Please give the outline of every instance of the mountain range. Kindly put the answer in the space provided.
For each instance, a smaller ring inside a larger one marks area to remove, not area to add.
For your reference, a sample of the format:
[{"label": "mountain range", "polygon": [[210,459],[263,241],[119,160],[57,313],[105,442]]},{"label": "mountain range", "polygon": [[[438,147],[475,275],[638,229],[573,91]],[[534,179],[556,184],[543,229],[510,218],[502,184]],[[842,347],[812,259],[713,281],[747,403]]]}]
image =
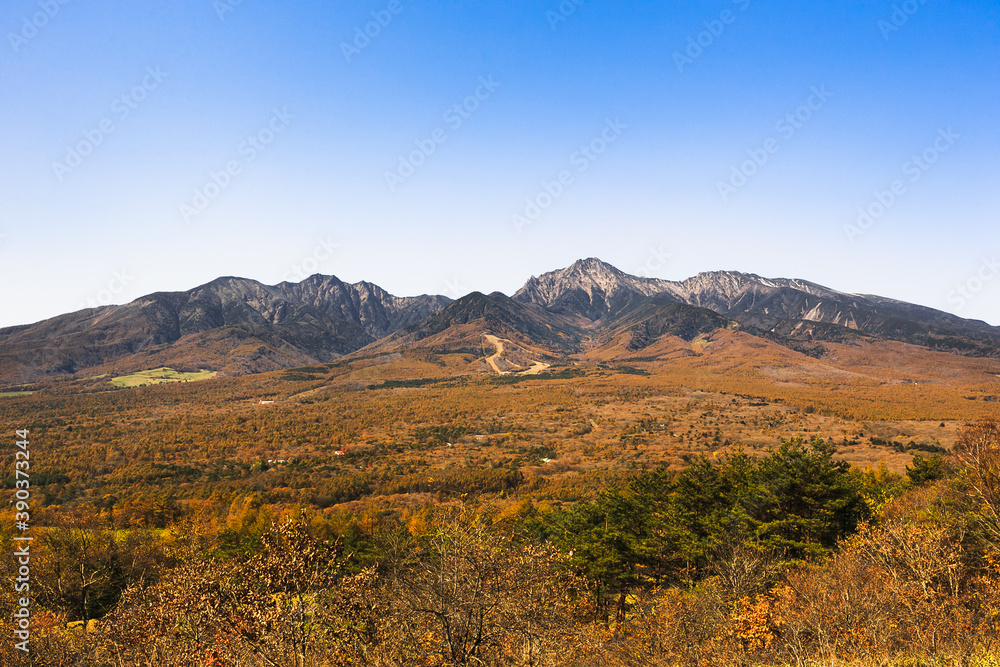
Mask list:
[{"label": "mountain range", "polygon": [[314,275],[300,282],[269,286],[249,279],[225,277],[184,292],[159,292],[123,304],[84,310],[25,325],[0,329],[0,382],[9,385],[168,366],[181,370],[212,369],[231,376],[332,361],[345,355],[430,346],[470,349],[483,333],[499,335],[552,360],[615,344],[635,353],[670,335],[688,341],[721,329],[738,330],[817,358],[825,354],[824,344],[868,340],[895,341],[965,356],[1000,358],[1000,328],[929,308],[878,296],[844,293],[803,280],[766,278],[753,274],[728,271],[706,272],[679,282],[632,276],[594,257],[528,280],[514,295],[472,293],[456,300],[438,295],[395,297],[371,282],[345,283],[333,276]]}]

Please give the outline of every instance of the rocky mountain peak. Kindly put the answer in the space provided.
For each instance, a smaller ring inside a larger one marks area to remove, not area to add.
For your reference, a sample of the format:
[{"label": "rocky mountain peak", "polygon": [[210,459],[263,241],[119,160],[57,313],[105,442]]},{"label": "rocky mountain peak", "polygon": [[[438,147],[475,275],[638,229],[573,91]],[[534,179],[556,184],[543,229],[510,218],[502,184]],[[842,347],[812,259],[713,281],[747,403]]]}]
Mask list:
[{"label": "rocky mountain peak", "polygon": [[597,258],[592,257],[577,261],[568,267],[533,277],[513,295],[513,299],[527,303],[535,303],[554,310],[582,314],[591,319],[597,319],[620,309],[637,297],[648,296],[666,291],[664,281],[628,275],[615,267]]}]

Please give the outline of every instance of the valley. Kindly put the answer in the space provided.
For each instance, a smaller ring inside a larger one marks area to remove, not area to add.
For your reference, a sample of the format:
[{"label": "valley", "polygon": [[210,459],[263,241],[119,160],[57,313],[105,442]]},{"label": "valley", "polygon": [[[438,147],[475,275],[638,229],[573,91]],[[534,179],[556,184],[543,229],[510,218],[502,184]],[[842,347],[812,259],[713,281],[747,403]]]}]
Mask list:
[{"label": "valley", "polygon": [[[341,497],[328,490],[348,479],[379,477],[391,489],[393,477],[457,471],[502,470],[513,472],[540,499],[548,488],[574,487],[585,496],[595,479],[663,467],[680,471],[698,456],[715,460],[740,450],[763,457],[785,439],[820,437],[838,445],[838,457],[861,470],[881,467],[902,475],[914,455],[949,452],[964,424],[995,415],[999,361],[954,357],[943,371],[941,353],[913,351],[897,344],[873,344],[866,350],[833,344],[825,362],[734,332],[722,332],[696,352],[682,338],[664,339],[638,356],[624,349],[614,356],[606,346],[532,373],[527,361],[504,359],[513,348],[498,339],[489,357],[463,348],[415,348],[392,354],[355,354],[333,362],[262,374],[109,390],[103,378],[7,398],[2,405],[5,421],[31,421],[38,434],[38,471],[60,481],[42,488],[46,504],[98,513],[104,496],[168,496],[191,512],[209,495],[257,492],[268,505],[298,502],[329,509],[370,496],[368,490]],[[268,459],[290,461],[286,470],[266,469]],[[114,513],[123,520],[132,511],[122,505]],[[416,498],[435,487],[417,485]]]}]

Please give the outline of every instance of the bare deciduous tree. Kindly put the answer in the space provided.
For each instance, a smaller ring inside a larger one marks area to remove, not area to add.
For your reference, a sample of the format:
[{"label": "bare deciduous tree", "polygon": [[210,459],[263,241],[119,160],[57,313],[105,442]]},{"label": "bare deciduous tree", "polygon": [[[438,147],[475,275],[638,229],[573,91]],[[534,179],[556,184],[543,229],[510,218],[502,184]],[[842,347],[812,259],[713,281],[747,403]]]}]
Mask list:
[{"label": "bare deciduous tree", "polygon": [[970,486],[981,503],[981,523],[996,549],[1000,549],[1000,424],[992,420],[985,420],[965,429],[960,436],[954,448],[954,455],[964,467]]}]

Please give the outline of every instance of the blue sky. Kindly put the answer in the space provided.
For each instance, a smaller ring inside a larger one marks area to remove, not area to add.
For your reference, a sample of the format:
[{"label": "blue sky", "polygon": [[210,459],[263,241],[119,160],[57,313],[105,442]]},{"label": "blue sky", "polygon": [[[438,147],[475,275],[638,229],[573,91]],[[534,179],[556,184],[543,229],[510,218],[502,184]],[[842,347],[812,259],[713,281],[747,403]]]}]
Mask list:
[{"label": "blue sky", "polygon": [[629,272],[676,280],[717,268],[807,279],[846,291],[877,293],[1000,324],[1000,7],[994,2],[770,2],[763,0],[610,3],[597,0],[502,2],[395,0],[336,2],[212,1],[9,0],[0,7],[0,259],[5,271],[0,326],[27,323],[89,305],[124,302],[154,291],[188,289],[222,275],[239,275],[271,284],[317,272],[376,283],[397,294],[515,291],[528,277],[595,255]]}]

